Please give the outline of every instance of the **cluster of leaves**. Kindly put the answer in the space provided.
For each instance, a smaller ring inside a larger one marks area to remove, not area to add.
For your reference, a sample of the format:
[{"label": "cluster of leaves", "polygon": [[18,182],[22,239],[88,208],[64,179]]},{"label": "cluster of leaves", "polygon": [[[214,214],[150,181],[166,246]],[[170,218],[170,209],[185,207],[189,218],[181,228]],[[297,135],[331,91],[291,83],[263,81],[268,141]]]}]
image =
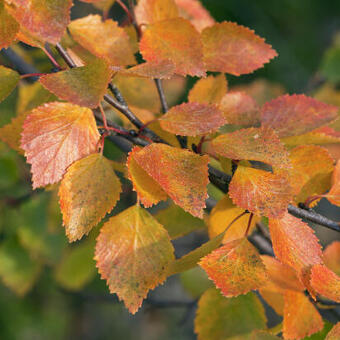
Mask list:
[{"label": "cluster of leaves", "polygon": [[[95,259],[98,270],[112,293],[116,293],[132,314],[136,312],[151,289],[164,282],[167,277],[199,265],[217,287],[206,291],[200,299],[195,326],[199,339],[227,339],[238,335],[250,339],[276,339],[267,330],[263,306],[252,290],[258,290],[264,299],[283,319],[283,338],[300,339],[322,330],[323,321],[315,305],[306,295],[306,291],[313,300],[318,295],[340,303],[340,243],[335,242],[323,252],[311,228],[305,222],[287,213],[289,204],[305,203],[314,206],[323,196],[336,205],[340,205],[340,163],[335,163],[327,148],[321,145],[340,143],[340,133],[328,125],[337,119],[337,107],[303,95],[282,95],[261,105],[243,91],[229,91],[225,73],[237,76],[253,72],[277,55],[271,46],[249,29],[230,22],[216,23],[197,0],[139,0],[135,10],[130,9],[130,25],[121,28],[116,21],[92,15],[70,22],[71,0],[60,0],[52,3],[47,0],[0,0],[0,48],[7,47],[19,41],[43,50],[51,57],[46,48],[47,43],[67,48],[65,59],[72,57],[73,68],[61,66],[58,72],[40,75],[39,82],[33,85],[19,85],[30,89],[17,116],[0,130],[0,138],[24,156],[31,167],[33,188],[43,188],[57,192],[66,234],[70,243],[84,237],[111,212],[119,200],[122,188],[117,172],[130,179],[137,194],[137,204],[105,220],[96,241]],[[188,102],[173,106],[162,116],[153,79],[167,79],[174,88],[187,76],[200,77],[188,95]],[[140,131],[134,131],[145,147],[135,146],[128,155],[124,167],[103,156],[104,140],[111,133],[130,138],[131,109]],[[175,259],[171,240],[199,228],[204,217],[211,240],[180,259]],[[208,196],[209,166],[214,166],[232,176],[228,192],[207,216],[204,211]],[[267,221],[276,258],[262,255],[247,239],[256,223],[265,217]],[[6,98],[19,83],[21,76],[9,67],[0,66],[0,100]],[[116,91],[115,111],[101,107],[111,81],[122,92],[127,104]],[[172,203],[155,216],[145,209],[169,199]],[[114,1],[102,0],[85,0],[106,11]],[[105,116],[119,117],[124,126],[118,127]],[[336,339],[340,329],[337,324],[326,339]]]}]

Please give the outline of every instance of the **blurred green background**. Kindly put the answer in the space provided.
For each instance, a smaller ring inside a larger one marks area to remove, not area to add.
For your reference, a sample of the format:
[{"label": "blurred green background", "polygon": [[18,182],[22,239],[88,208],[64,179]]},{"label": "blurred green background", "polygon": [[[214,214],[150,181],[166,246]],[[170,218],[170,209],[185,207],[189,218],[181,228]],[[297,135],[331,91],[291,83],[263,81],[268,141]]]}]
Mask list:
[{"label": "blurred green background", "polygon": [[[29,180],[30,175],[24,159],[1,142],[0,152],[0,339],[38,340],[43,339],[151,339],[196,339],[193,330],[193,319],[195,312],[195,299],[209,284],[198,269],[177,277],[172,277],[163,285],[150,294],[150,298],[135,316],[131,316],[115,296],[110,296],[104,281],[99,278],[92,258],[97,230],[84,240],[69,246],[65,237],[55,193],[39,191],[32,196]],[[315,94],[318,98],[340,105],[340,0],[282,0],[278,1],[258,0],[206,0],[202,2],[217,21],[230,20],[253,29],[278,51],[280,56],[253,74],[236,78],[227,76],[230,87],[248,84],[251,92],[269,98],[282,92]],[[17,90],[0,105],[0,126],[7,124],[17,111],[18,94]],[[199,245],[206,236],[201,232],[175,241],[178,256]],[[81,17],[96,11],[91,5],[76,2],[72,13],[73,17]],[[126,191],[115,213],[133,202],[128,183],[124,182]],[[324,203],[320,208],[324,214],[336,220],[340,220],[339,211]],[[324,243],[328,243],[339,235],[317,229],[317,233]],[[105,152],[113,159],[119,159],[124,155],[112,145],[107,145]],[[121,19],[123,12],[115,3],[110,12],[111,17]],[[30,59],[37,65],[43,63],[41,54],[31,50]],[[38,93],[34,101],[42,100],[44,93]],[[275,323],[279,318],[271,313],[271,322]],[[327,318],[334,322],[337,316],[328,314]],[[188,81],[188,89],[192,86],[194,79]],[[253,82],[262,78],[269,82],[257,82]]]}]

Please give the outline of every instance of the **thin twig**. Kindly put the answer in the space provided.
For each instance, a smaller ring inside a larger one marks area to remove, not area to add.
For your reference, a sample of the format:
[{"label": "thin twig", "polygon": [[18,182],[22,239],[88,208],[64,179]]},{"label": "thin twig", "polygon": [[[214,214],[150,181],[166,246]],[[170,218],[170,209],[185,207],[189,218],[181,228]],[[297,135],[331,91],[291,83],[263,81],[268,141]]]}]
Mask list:
[{"label": "thin twig", "polygon": [[155,82],[159,96],[162,108],[162,112],[165,113],[169,110],[169,108],[166,99],[162,83],[163,82],[159,79],[155,79]]}]

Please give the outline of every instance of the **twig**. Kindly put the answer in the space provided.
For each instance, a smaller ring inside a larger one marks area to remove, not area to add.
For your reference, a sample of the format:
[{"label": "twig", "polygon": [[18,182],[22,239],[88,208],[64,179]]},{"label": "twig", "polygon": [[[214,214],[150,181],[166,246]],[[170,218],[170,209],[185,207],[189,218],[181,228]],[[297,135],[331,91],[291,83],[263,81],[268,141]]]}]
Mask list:
[{"label": "twig", "polygon": [[165,113],[169,110],[169,108],[166,99],[163,87],[162,85],[162,81],[159,79],[155,79],[155,82],[159,96],[162,108],[162,112]]}]

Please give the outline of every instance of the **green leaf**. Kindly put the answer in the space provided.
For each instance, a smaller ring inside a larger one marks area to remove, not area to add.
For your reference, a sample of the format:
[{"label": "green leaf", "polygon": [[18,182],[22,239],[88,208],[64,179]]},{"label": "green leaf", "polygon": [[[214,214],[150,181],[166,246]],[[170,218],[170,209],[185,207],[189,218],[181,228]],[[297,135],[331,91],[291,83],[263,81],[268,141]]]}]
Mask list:
[{"label": "green leaf", "polygon": [[0,102],[3,100],[13,91],[20,79],[20,78],[19,74],[15,71],[9,68],[3,67],[5,66],[0,66]]},{"label": "green leaf", "polygon": [[340,82],[340,46],[335,46],[327,50],[323,59],[320,70],[323,75],[325,76],[327,80],[333,83],[336,83]]}]

